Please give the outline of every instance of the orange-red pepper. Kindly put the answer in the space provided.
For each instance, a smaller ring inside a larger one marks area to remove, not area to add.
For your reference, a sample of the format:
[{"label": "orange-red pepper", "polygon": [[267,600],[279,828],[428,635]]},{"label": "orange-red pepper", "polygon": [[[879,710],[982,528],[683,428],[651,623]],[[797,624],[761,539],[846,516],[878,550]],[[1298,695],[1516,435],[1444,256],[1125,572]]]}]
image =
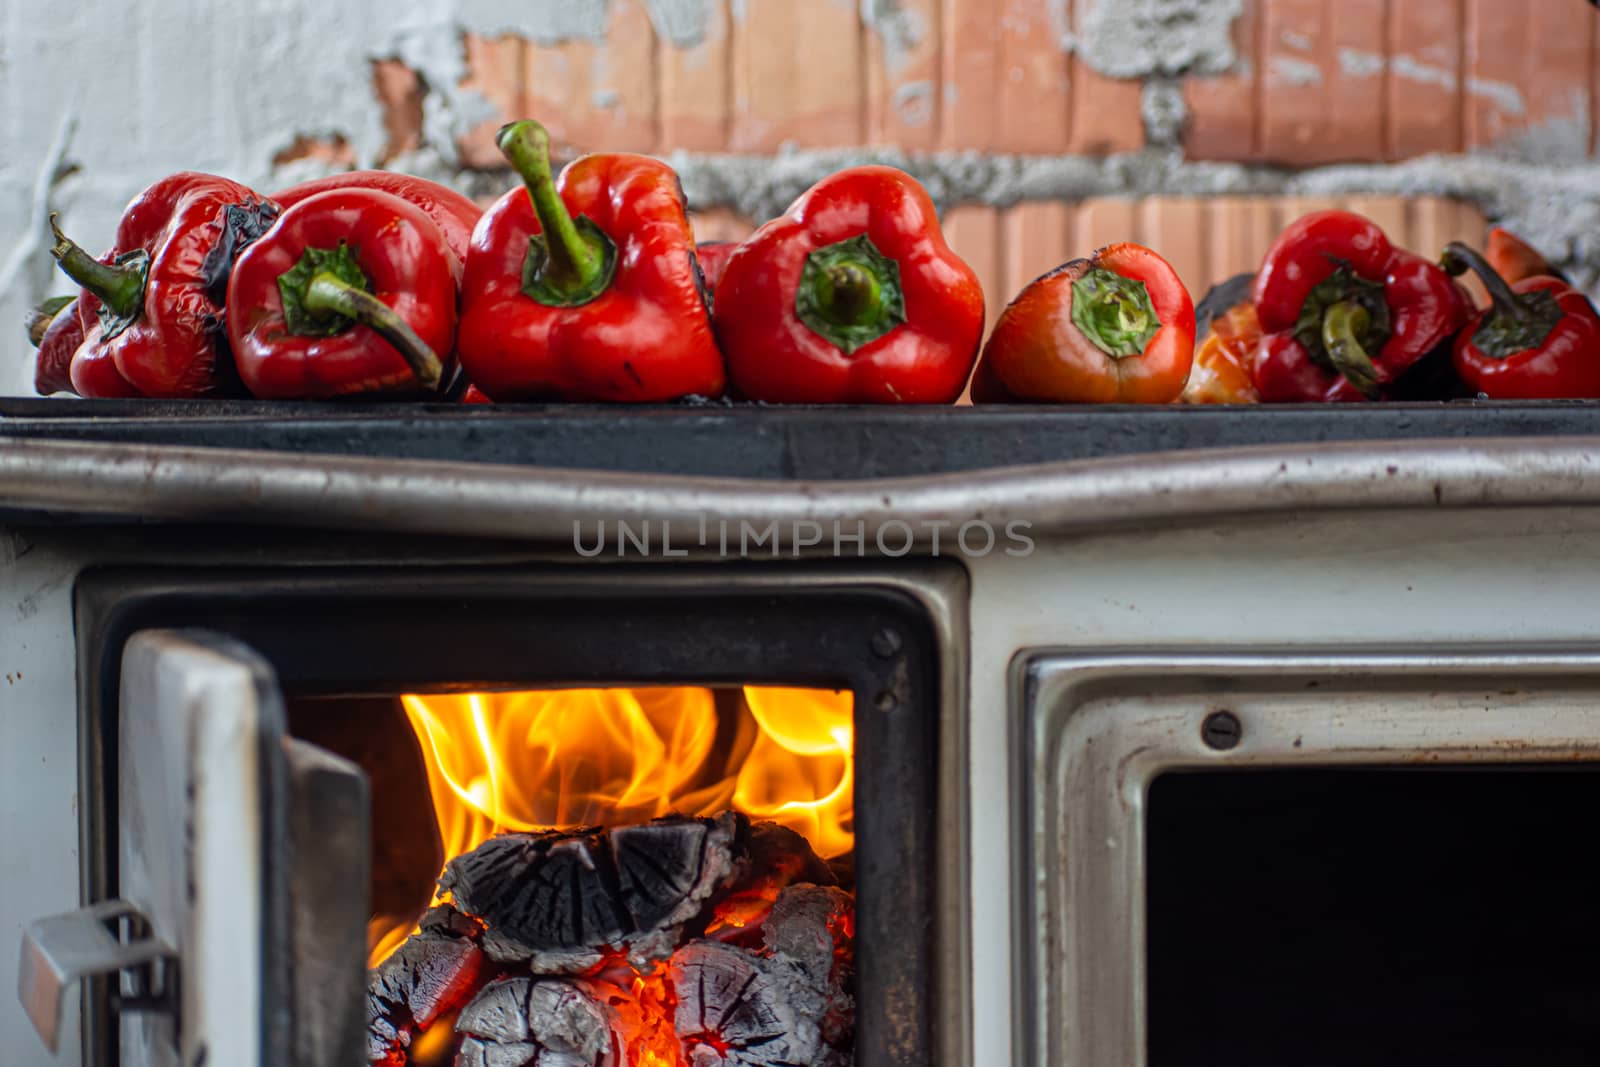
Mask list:
[{"label": "orange-red pepper", "polygon": [[1098,250],[1092,258],[1073,260],[1029,284],[1002,314],[986,344],[972,390],[975,403],[1012,400],[1064,403],[1167,403],[1179,398],[1187,381],[1194,353],[1195,313],[1192,299],[1172,266],[1149,248],[1123,242]]}]

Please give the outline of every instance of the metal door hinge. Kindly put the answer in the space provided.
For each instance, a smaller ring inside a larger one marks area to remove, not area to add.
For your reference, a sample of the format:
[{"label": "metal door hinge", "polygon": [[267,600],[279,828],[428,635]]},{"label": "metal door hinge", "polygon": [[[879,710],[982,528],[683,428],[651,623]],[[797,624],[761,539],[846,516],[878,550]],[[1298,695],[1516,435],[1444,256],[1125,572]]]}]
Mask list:
[{"label": "metal door hinge", "polygon": [[28,925],[22,938],[18,994],[29,1019],[51,1053],[58,1049],[64,994],[80,978],[115,976],[113,1002],[118,1011],[176,1014],[177,963],[173,950],[153,936],[148,919],[134,907],[122,901],[109,901],[68,913],[39,919]]}]

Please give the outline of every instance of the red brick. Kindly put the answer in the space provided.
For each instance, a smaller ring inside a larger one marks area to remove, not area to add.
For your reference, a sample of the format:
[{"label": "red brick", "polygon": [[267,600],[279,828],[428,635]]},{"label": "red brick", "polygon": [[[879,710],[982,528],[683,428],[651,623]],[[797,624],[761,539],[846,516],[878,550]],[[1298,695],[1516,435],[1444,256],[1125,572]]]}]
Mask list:
[{"label": "red brick", "polygon": [[989,306],[990,318],[994,319],[1029,283],[1079,255],[1071,246],[1072,205],[1064,202],[1034,202],[1019,204],[1006,212],[1003,222],[1003,269],[1001,273],[1003,291],[990,295]]},{"label": "red brick", "polygon": [[1088,257],[1095,251],[1109,244],[1126,241],[1140,241],[1137,200],[1122,198],[1094,198],[1077,205],[1074,221],[1074,257]]},{"label": "red brick", "polygon": [[710,12],[703,40],[691,47],[682,48],[663,40],[656,45],[661,74],[660,103],[663,150],[714,151],[726,150],[732,89],[730,77],[731,17],[725,2],[715,2],[708,5]]},{"label": "red brick", "polygon": [[274,166],[282,166],[293,162],[314,161],[334,167],[353,168],[356,163],[354,151],[344,136],[335,134],[327,137],[315,137],[297,134],[291,144],[275,154],[272,161]]},{"label": "red brick", "polygon": [[654,29],[641,0],[611,0],[605,41],[574,40],[552,45],[531,44],[528,55],[524,108],[547,125],[553,139],[580,151],[619,151],[649,153],[656,150],[658,135]]},{"label": "red brick", "polygon": [[1001,246],[1001,230],[999,213],[993,208],[975,205],[961,205],[948,211],[943,221],[943,232],[950,246],[977,273],[985,296],[987,329],[1010,297],[1005,291],[1004,263]]},{"label": "red brick", "polygon": [[824,0],[796,4],[793,0],[744,0],[744,17],[734,19],[733,92],[731,147],[734,151],[771,152],[788,142],[802,148],[856,145],[864,139],[862,29],[855,4]]},{"label": "red brick", "polygon": [[873,144],[891,145],[910,150],[930,150],[938,146],[940,127],[941,0],[898,0],[894,26],[867,33],[866,70],[869,139]]},{"label": "red brick", "polygon": [[1184,81],[1184,96],[1189,118],[1184,140],[1185,153],[1191,158],[1240,161],[1254,159],[1259,151],[1258,133],[1260,60],[1257,50],[1264,0],[1245,0],[1244,12],[1233,26],[1233,41],[1238,60],[1233,71],[1221,74],[1188,76]]},{"label": "red brick", "polygon": [[464,164],[469,167],[496,168],[505,166],[505,162],[494,143],[494,133],[505,122],[529,116],[524,110],[523,89],[527,44],[518,36],[489,38],[469,33],[464,38],[467,74],[461,84],[461,89],[479,94],[494,108],[495,114],[458,139],[457,147]]},{"label": "red brick", "polygon": [[707,210],[691,212],[690,217],[696,242],[743,241],[756,228],[756,224],[746,217],[726,208],[712,208]]},{"label": "red brick", "polygon": [[1069,60],[1059,36],[1062,27],[1053,25],[1048,6],[1035,0],[998,0],[999,40],[998,78],[991,91],[995,110],[991,118],[995,131],[994,149],[1003,152],[1038,154],[1058,154],[1067,149],[1071,114],[1069,98]]},{"label": "red brick", "polygon": [[1570,139],[1571,159],[1587,155],[1594,79],[1591,45],[1597,13],[1586,5],[1559,3],[1506,4],[1492,0],[1467,0],[1465,107],[1467,143],[1473,147],[1493,147],[1545,127],[1544,138],[1551,143]]},{"label": "red brick", "polygon": [[374,92],[379,104],[386,137],[385,145],[379,156],[379,163],[386,162],[403,153],[414,151],[420,146],[423,120],[423,89],[421,81],[415,71],[398,59],[379,59],[372,62]]},{"label": "red brick", "polygon": [[1255,273],[1278,231],[1273,206],[1267,199],[1251,197],[1214,198],[1205,205],[1205,222],[1207,265],[1206,276],[1193,294],[1198,300],[1210,286],[1241,273]]},{"label": "red brick", "polygon": [[1142,84],[1139,80],[1110,78],[1094,70],[1075,55],[1071,61],[1070,136],[1065,150],[1074,153],[1101,155],[1138,151],[1145,143],[1142,109]]},{"label": "red brick", "polygon": [[1151,197],[1139,203],[1139,241],[1153,249],[1171,264],[1187,288],[1198,299],[1215,279],[1210,275],[1207,260],[1208,236],[1204,201],[1191,197]]},{"label": "red brick", "polygon": [[1386,73],[1386,157],[1400,159],[1435,152],[1455,152],[1461,150],[1463,124],[1460,59],[1463,37],[1459,3],[1415,2],[1391,3],[1389,33],[1391,54]]},{"label": "red brick", "polygon": [[994,86],[999,77],[1000,57],[999,29],[995,14],[995,0],[943,0],[941,11],[942,88],[941,93],[941,144],[945,149],[982,151],[991,149],[997,140],[994,124]]},{"label": "red brick", "polygon": [[1385,0],[1340,0],[1336,5],[1322,0],[1265,0],[1263,33],[1262,156],[1267,160],[1301,167],[1338,161],[1379,159],[1383,154],[1382,122],[1373,121],[1383,107],[1384,25]]}]

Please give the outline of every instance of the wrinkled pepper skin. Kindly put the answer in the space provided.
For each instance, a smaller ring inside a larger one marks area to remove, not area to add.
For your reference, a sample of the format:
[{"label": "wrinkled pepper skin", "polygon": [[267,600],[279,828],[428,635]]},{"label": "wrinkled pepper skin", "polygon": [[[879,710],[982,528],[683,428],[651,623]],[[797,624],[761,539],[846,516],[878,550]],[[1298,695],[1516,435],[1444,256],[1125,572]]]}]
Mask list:
[{"label": "wrinkled pepper skin", "polygon": [[331,175],[301,183],[273,194],[273,200],[286,209],[320,193],[349,188],[373,189],[394,195],[422,209],[440,229],[458,263],[465,264],[473,230],[483,213],[482,208],[462,194],[440,183],[396,172],[376,170],[360,170]]},{"label": "wrinkled pepper skin", "polygon": [[946,245],[930,196],[912,176],[889,166],[864,166],[844,170],[818,182],[778,218],[762,226],[734,253],[716,290],[713,313],[735,391],[746,399],[775,403],[950,404],[960,396],[974,363],[984,326],[985,302],[976,274]]},{"label": "wrinkled pepper skin", "polygon": [[1379,226],[1364,217],[1344,211],[1323,211],[1304,216],[1285,229],[1269,250],[1256,278],[1253,296],[1264,335],[1254,356],[1253,379],[1263,402],[1350,401],[1380,398],[1403,374],[1459,331],[1471,308],[1465,292],[1438,265],[1393,247]]},{"label": "wrinkled pepper skin", "polygon": [[233,258],[276,216],[277,208],[240,183],[207,174],[183,172],[162,179],[141,193],[125,210],[112,249],[98,264],[58,231],[53,253],[65,272],[85,286],[77,299],[85,336],[73,360],[71,376],[79,395],[178,398],[224,395],[236,391],[222,326],[222,299]]},{"label": "wrinkled pepper skin", "polygon": [[714,340],[695,262],[693,238],[676,172],[657,160],[630,154],[595,154],[573,161],[555,179],[550,174],[548,136],[540,125],[526,120],[503,127],[497,141],[526,182],[494,203],[475,229],[465,275],[458,351],[469,381],[495,403],[536,400],[648,403],[723,393],[726,373]]},{"label": "wrinkled pepper skin", "polygon": [[85,330],[79,311],[78,299],[74,297],[54,314],[38,343],[35,364],[35,390],[42,396],[74,391],[71,376],[71,366],[73,357],[84,340]]},{"label": "wrinkled pepper skin", "polygon": [[[418,394],[437,390],[449,369],[444,360],[452,350],[456,300],[452,255],[444,235],[426,212],[412,203],[377,190],[351,187],[320,193],[286,210],[273,228],[241,256],[234,269],[228,292],[228,329],[241,379],[253,396],[263,399],[311,399],[375,393]],[[337,267],[326,264],[330,255],[341,260]]]},{"label": "wrinkled pepper skin", "polygon": [[1492,399],[1600,399],[1600,318],[1584,293],[1556,277],[1535,275],[1508,285],[1487,259],[1457,241],[1446,247],[1443,260],[1447,270],[1471,269],[1478,273],[1491,297],[1492,305],[1474,316],[1456,339],[1452,354],[1456,371],[1469,388]]},{"label": "wrinkled pepper skin", "polygon": [[974,402],[1121,403],[1162,404],[1177,400],[1186,385],[1194,353],[1195,313],[1192,299],[1171,265],[1151,250],[1129,242],[1101,248],[1092,258],[1071,261],[1028,285],[1001,315],[987,343],[973,386]]},{"label": "wrinkled pepper skin", "polygon": [[1501,227],[1493,227],[1489,234],[1485,251],[1485,257],[1490,265],[1508,284],[1513,285],[1525,279],[1538,276],[1551,276],[1563,281],[1567,280],[1561,272],[1553,267],[1539,251],[1508,230]]}]

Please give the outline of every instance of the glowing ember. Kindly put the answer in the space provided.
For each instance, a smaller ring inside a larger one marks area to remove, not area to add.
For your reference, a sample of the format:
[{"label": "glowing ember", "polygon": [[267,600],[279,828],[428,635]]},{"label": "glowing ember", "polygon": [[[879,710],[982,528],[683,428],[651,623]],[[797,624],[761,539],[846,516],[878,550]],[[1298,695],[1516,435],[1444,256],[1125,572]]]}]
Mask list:
[{"label": "glowing ember", "polygon": [[[421,744],[446,861],[470,851],[495,834],[641,823],[666,814],[710,815],[730,809],[780,824],[803,835],[820,857],[837,857],[853,848],[853,745],[851,693],[820,690],[751,687],[720,697],[705,687],[582,689],[403,697],[404,707]],[[379,916],[369,924],[369,966],[376,966],[399,946],[413,929],[410,920]],[[730,699],[733,711],[719,733],[718,701]],[[719,918],[730,926],[752,919],[742,912]]]}]

